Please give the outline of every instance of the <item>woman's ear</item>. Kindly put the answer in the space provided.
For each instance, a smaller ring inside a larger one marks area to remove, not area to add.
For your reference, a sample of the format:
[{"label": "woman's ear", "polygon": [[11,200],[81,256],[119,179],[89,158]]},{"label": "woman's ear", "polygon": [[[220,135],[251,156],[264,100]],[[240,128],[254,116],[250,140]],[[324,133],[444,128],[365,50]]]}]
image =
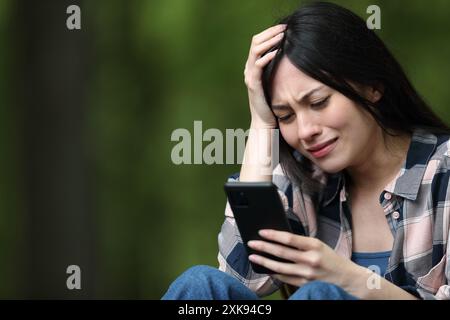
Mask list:
[{"label": "woman's ear", "polygon": [[383,97],[384,91],[384,86],[381,84],[374,86],[354,85],[352,84],[353,87],[368,100],[372,102],[372,103],[376,103]]},{"label": "woman's ear", "polygon": [[382,97],[384,92],[384,87],[381,85],[374,87],[370,87],[368,91],[368,100],[369,100],[373,103],[375,103],[379,101]]}]

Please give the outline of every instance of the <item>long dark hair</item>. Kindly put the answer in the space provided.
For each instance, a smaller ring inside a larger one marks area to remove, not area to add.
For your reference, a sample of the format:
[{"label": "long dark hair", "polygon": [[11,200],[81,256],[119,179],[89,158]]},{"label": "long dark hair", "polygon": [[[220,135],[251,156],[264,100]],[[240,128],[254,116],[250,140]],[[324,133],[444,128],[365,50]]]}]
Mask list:
[{"label": "long dark hair", "polygon": [[[368,111],[385,133],[393,136],[397,133],[412,133],[417,128],[422,128],[434,134],[449,134],[450,129],[432,110],[419,95],[407,78],[402,68],[374,31],[368,28],[365,21],[349,10],[335,4],[324,2],[315,2],[301,7],[290,15],[280,20],[279,23],[287,24],[284,39],[272,50],[279,49],[275,58],[265,67],[262,78],[265,97],[269,105],[271,105],[271,88],[273,78],[280,60],[285,56],[302,72],[341,93]],[[312,194],[323,189],[322,185],[312,178],[312,162],[305,157],[295,157],[293,148],[289,146],[280,134],[280,163],[283,170],[293,183],[301,187],[303,191]],[[349,84],[351,83],[378,88],[383,87],[383,96],[377,103],[371,103]]]}]

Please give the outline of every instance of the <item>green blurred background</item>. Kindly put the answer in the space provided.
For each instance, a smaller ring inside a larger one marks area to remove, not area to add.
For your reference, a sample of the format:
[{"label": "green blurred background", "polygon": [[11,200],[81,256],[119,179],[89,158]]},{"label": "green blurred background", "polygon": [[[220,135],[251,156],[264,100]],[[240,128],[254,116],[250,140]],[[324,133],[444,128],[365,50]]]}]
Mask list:
[{"label": "green blurred background", "polygon": [[[274,0],[222,1],[200,0],[135,0],[55,1],[0,0],[0,298],[92,298],[159,299],[171,281],[188,267],[198,264],[217,265],[217,236],[222,223],[225,203],[223,184],[228,175],[239,171],[239,165],[176,165],[171,162],[171,150],[177,144],[169,139],[176,128],[187,128],[192,134],[194,120],[203,121],[203,129],[247,128],[250,122],[243,72],[251,37],[273,24],[275,20],[296,8],[301,1]],[[351,0],[335,2],[351,9],[365,19],[367,5],[378,4],[382,11],[382,30],[377,31],[400,62],[421,94],[446,121],[450,119],[450,58],[450,2],[446,0],[414,0],[379,1]],[[82,272],[82,290],[69,291],[66,287],[66,267],[71,264],[80,265]],[[82,30],[70,31],[66,29],[66,9],[72,3],[81,7]]]}]

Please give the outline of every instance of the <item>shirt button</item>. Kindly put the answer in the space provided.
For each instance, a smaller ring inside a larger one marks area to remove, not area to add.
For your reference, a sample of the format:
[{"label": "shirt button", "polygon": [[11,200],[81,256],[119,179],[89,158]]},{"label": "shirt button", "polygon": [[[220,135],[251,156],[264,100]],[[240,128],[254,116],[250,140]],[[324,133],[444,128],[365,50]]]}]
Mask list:
[{"label": "shirt button", "polygon": [[400,215],[400,213],[396,211],[394,212],[393,213],[393,218],[395,219],[399,219]]},{"label": "shirt button", "polygon": [[384,195],[384,197],[386,200],[390,200],[392,197],[393,196],[389,193],[387,191]]}]

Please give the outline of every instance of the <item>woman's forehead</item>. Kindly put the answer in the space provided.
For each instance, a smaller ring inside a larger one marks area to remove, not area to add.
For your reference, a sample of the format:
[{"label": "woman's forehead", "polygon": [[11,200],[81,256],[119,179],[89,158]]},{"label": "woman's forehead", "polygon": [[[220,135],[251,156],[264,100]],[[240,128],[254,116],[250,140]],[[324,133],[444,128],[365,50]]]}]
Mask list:
[{"label": "woman's forehead", "polygon": [[301,95],[314,89],[320,87],[326,87],[324,84],[313,78],[312,78],[300,70],[294,65],[290,61],[287,57],[283,57],[278,65],[277,70],[274,76],[272,84],[272,97],[273,103],[282,102],[276,100],[283,100],[286,94],[292,94]]}]

